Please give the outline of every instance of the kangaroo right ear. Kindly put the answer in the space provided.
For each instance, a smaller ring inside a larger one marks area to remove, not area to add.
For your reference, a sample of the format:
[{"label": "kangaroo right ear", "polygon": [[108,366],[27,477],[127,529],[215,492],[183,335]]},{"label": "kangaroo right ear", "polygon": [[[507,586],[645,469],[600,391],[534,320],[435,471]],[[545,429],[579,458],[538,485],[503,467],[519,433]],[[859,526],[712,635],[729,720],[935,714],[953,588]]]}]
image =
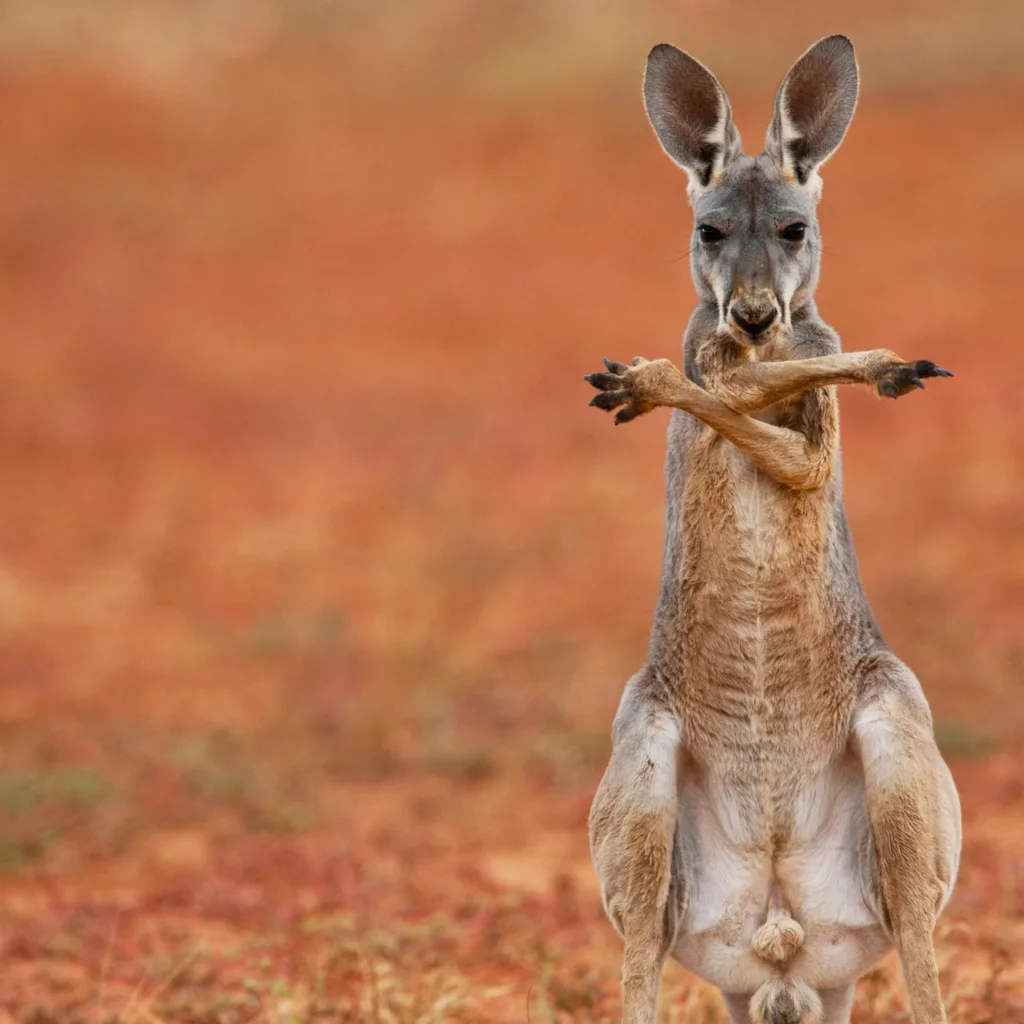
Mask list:
[{"label": "kangaroo right ear", "polygon": [[660,44],[652,49],[648,58],[644,82],[644,95],[647,114],[657,136],[667,154],[689,174],[691,187],[706,188],[722,171],[726,164],[740,152],[740,139],[726,94],[712,73],[699,62],[681,50],[669,44]]}]

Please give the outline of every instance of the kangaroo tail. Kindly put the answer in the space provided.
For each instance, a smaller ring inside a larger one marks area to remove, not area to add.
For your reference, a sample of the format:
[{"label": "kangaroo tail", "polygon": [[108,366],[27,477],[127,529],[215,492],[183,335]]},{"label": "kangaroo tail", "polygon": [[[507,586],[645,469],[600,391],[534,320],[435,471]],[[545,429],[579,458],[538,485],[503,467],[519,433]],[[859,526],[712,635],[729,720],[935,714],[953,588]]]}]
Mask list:
[{"label": "kangaroo tail", "polygon": [[820,1024],[823,1013],[823,1006],[817,993],[803,982],[795,979],[774,979],[761,985],[751,999],[749,1010],[753,1024]]}]

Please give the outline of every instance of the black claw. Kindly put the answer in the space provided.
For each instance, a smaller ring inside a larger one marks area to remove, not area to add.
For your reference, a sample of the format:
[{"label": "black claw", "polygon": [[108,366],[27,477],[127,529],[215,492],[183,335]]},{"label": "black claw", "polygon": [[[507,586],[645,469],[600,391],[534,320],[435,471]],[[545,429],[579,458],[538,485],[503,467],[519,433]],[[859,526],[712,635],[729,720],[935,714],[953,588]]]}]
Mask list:
[{"label": "black claw", "polygon": [[928,360],[921,360],[910,365],[914,368],[914,372],[920,377],[951,377],[954,375],[943,368]]},{"label": "black claw", "polygon": [[879,383],[878,390],[882,396],[897,399],[899,395],[898,389],[892,381],[886,380]]},{"label": "black claw", "polygon": [[597,372],[599,373],[588,374],[585,378],[592,386],[600,390],[605,391],[621,389],[623,385],[622,379],[615,374]]},{"label": "black claw", "polygon": [[625,392],[619,391],[617,392],[602,392],[592,398],[589,405],[606,411],[610,411],[625,403],[627,399]]},{"label": "black claw", "polygon": [[617,375],[621,375],[627,371],[628,367],[623,363],[607,359],[604,359],[603,362],[609,371]]},{"label": "black claw", "polygon": [[910,379],[910,382],[915,388],[924,389],[924,384],[920,378],[916,376],[912,376]]}]

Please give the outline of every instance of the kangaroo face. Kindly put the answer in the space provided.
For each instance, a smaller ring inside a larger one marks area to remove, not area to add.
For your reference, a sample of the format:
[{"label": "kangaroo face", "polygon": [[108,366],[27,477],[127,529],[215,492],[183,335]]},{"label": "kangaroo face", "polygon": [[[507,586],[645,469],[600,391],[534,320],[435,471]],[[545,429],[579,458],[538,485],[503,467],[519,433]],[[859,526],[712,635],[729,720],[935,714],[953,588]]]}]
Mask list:
[{"label": "kangaroo face", "polygon": [[817,43],[794,64],[779,89],[763,153],[755,158],[744,155],[726,94],[711,72],[683,51],[663,43],[650,53],[643,87],[648,115],[664,150],[689,174],[689,193],[695,214],[690,267],[701,299],[717,306],[720,327],[743,345],[763,345],[791,327],[791,314],[810,299],[819,278],[820,236],[816,213],[821,187],[818,169],[839,145],[852,118],[858,91],[858,72],[851,44],[837,35]]},{"label": "kangaroo face", "polygon": [[725,167],[718,181],[695,197],[691,265],[693,277],[702,298],[717,304],[720,324],[741,344],[760,345],[775,339],[781,329],[791,327],[791,314],[812,295],[819,275],[820,240],[815,201],[803,187],[785,179],[779,167],[768,157],[738,156]]}]

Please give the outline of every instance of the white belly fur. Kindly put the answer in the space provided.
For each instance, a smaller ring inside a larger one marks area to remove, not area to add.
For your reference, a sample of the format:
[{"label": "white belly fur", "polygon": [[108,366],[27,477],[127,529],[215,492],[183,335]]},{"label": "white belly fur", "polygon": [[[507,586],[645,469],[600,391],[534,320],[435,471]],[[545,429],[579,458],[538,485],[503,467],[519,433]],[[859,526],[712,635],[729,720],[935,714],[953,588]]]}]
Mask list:
[{"label": "white belly fur", "polygon": [[[811,781],[799,795],[792,835],[773,856],[760,835],[744,835],[734,795],[693,779],[680,780],[680,840],[683,844],[683,887],[687,902],[673,956],[686,968],[727,993],[748,994],[779,974],[801,980],[817,991],[848,985],[880,958],[890,943],[863,898],[858,846],[867,826],[863,780],[851,756],[844,756]],[[782,966],[768,963],[752,951],[751,936],[765,921],[772,889],[781,895],[793,918],[805,929],[804,945]]]}]

